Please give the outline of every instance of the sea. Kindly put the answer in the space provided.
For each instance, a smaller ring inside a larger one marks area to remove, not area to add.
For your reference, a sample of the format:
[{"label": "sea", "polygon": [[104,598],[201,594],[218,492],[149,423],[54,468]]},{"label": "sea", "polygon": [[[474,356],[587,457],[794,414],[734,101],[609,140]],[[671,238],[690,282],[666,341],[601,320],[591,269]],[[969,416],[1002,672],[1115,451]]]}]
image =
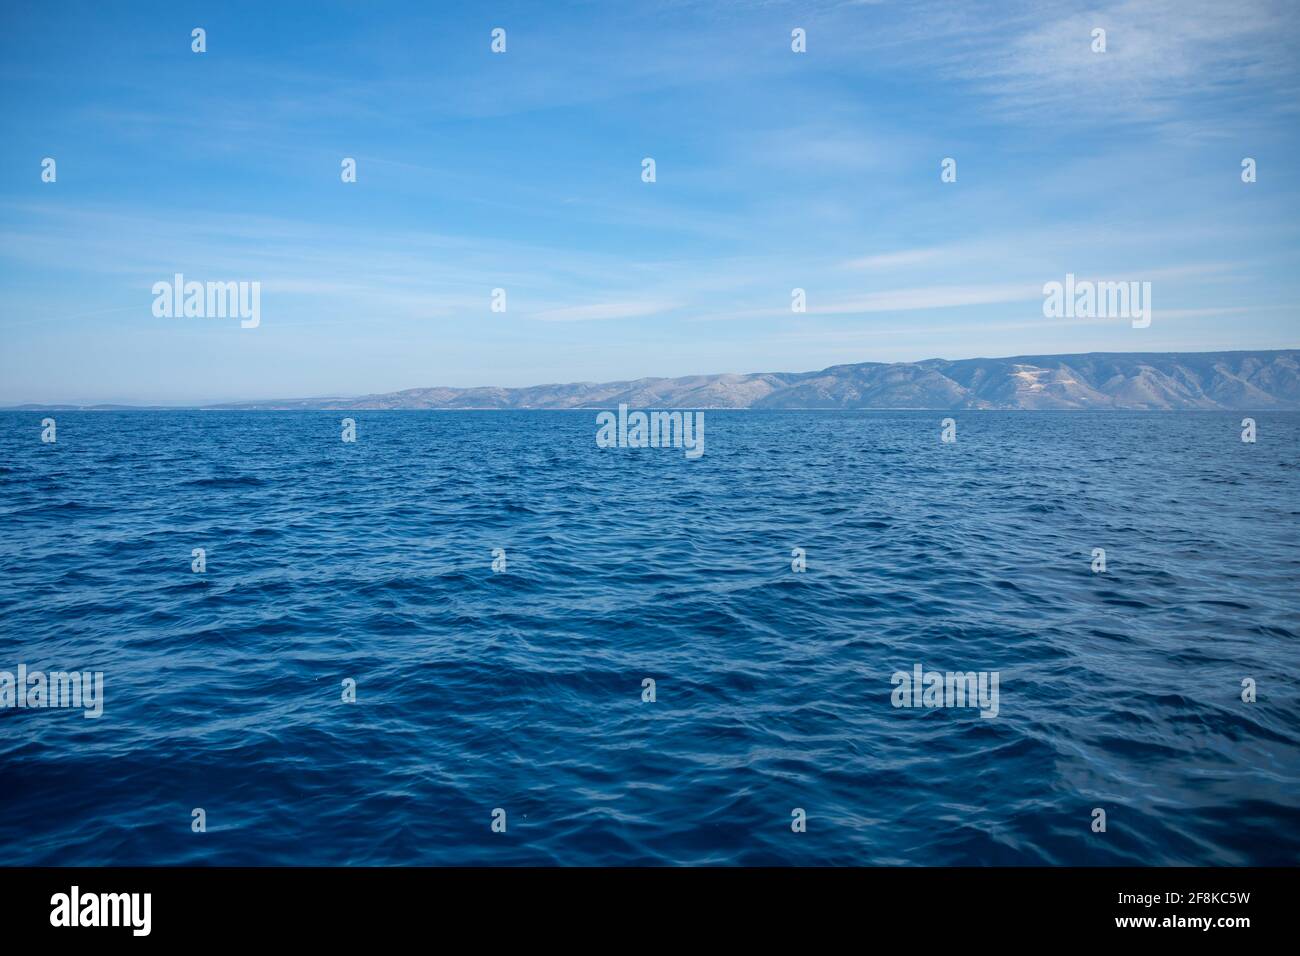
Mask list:
[{"label": "sea", "polygon": [[[1300,414],[1279,412],[705,411],[705,453],[692,459],[677,448],[597,447],[597,411],[187,411],[0,412],[0,671],[102,673],[100,708],[17,706],[17,683],[0,711],[0,847],[5,865],[1230,865],[1300,863]],[[930,703],[904,692],[903,678],[934,673],[997,678],[996,714],[942,691]]]}]

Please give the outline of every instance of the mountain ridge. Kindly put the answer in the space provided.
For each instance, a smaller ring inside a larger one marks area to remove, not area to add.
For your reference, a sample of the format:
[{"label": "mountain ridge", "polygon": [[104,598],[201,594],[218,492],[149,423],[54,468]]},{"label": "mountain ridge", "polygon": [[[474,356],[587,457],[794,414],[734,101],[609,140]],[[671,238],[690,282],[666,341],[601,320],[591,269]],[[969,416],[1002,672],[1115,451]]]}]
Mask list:
[{"label": "mountain ridge", "polygon": [[1156,410],[1300,409],[1300,349],[1189,353],[1094,353],[959,360],[931,359],[906,363],[869,362],[835,365],[811,372],[764,372],[645,378],[602,383],[586,382],[547,384],[514,388],[433,386],[340,399],[307,399],[221,404],[211,408],[436,409],[606,409],[622,403],[641,408],[744,409],[908,408],[921,409],[1081,409]]},{"label": "mountain ridge", "polygon": [[[192,406],[211,410],[548,409],[603,409],[625,403],[632,407],[670,409],[806,409],[1053,410],[1231,410],[1300,409],[1300,349],[1205,352],[1087,353],[886,363],[868,362],[833,365],[818,371],[733,373],[596,382],[557,383],[511,388],[484,386],[461,388],[434,386],[358,396],[251,401]],[[129,406],[27,405],[16,409],[121,408]]]}]

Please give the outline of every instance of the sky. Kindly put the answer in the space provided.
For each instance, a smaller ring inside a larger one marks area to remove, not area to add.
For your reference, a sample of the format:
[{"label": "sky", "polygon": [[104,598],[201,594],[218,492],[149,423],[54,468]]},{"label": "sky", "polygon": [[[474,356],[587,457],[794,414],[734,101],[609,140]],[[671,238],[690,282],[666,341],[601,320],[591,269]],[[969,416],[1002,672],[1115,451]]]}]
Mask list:
[{"label": "sky", "polygon": [[[0,403],[163,404],[362,394],[428,386],[523,385],[728,372],[805,371],[842,363],[1110,351],[1196,351],[1300,347],[1300,21],[1290,0],[1037,2],[465,2],[4,2],[0,7]],[[1099,281],[1150,281],[1152,321],[1044,317],[1043,285],[1070,274]],[[153,285],[179,272],[188,280],[260,282],[260,322],[154,315]],[[343,158],[356,159],[356,182],[341,181]],[[1242,182],[1244,157],[1255,159],[1257,182]],[[943,159],[956,160],[956,182],[941,181]],[[192,51],[192,29],[206,30],[206,52]],[[792,311],[792,289],[806,290],[806,312]],[[792,30],[805,31],[806,53],[792,51]],[[491,310],[493,289],[505,289],[505,312]],[[505,53],[491,51],[495,28],[505,29]],[[1095,28],[1106,30],[1106,52],[1093,52]],[[44,158],[55,159],[55,182],[42,181]],[[655,159],[655,182],[642,181],[644,158]]]}]

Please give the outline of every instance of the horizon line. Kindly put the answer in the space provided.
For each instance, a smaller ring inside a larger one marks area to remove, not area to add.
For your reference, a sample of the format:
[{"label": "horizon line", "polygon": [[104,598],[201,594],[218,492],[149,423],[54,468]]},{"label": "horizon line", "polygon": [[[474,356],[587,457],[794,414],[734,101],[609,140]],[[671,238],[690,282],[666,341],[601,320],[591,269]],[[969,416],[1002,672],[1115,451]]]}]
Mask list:
[{"label": "horizon line", "polygon": [[[143,411],[188,410],[238,411],[313,410],[281,408],[248,408],[252,405],[271,406],[284,403],[325,402],[354,402],[372,398],[403,395],[407,393],[443,389],[455,392],[467,392],[487,389],[510,393],[542,388],[630,385],[643,382],[668,382],[727,376],[810,376],[838,369],[862,366],[916,366],[934,363],[1004,362],[1022,359],[1054,359],[1094,357],[1187,356],[1300,353],[1300,347],[1287,348],[1186,351],[1104,351],[976,357],[960,359],[930,358],[906,362],[868,361],[837,363],[818,369],[795,371],[716,372],[676,376],[643,376],[638,378],[606,381],[549,382],[520,386],[475,385],[471,386],[429,385],[351,395],[323,395],[289,398],[246,399],[217,402],[168,404],[152,403],[139,404],[115,402],[76,403],[72,402],[25,402],[0,406],[0,411],[17,412],[43,409],[96,411],[135,410]],[[592,410],[608,407],[606,403],[592,406],[573,405],[562,408],[529,407],[501,408],[495,406],[420,409],[384,408],[362,409],[372,411],[470,411]],[[952,406],[899,406],[893,408],[873,407],[877,410],[951,410]],[[708,410],[754,410],[747,407],[701,405],[692,407]],[[808,405],[784,410],[838,410]],[[1054,409],[1087,411],[1097,409]],[[1046,409],[1004,409],[1009,410],[1050,410]]]}]

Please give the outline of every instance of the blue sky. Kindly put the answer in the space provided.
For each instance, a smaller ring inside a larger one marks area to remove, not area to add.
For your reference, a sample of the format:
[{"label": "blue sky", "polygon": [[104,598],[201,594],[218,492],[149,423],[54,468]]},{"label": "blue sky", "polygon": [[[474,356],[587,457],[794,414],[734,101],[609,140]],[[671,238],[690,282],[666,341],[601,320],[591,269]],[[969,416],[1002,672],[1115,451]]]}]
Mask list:
[{"label": "blue sky", "polygon": [[[839,363],[1093,351],[1167,351],[1297,347],[1300,273],[1300,28],[1291,2],[877,3],[79,3],[5,1],[0,18],[0,402],[187,402],[364,393],[430,385],[514,385],[718,372],[809,370]],[[1151,281],[1154,319],[1144,330],[1122,320],[1044,318],[1042,286],[1069,273],[1097,279]],[[201,281],[260,281],[262,323],[154,317],[151,285],[178,272]],[[341,158],[357,158],[358,183],[340,182]],[[1240,161],[1257,159],[1258,183],[1241,183]],[[942,158],[957,159],[957,183],[940,182]],[[491,289],[507,289],[507,312],[490,312]],[[207,29],[207,53],[190,51],[192,28]],[[507,30],[507,53],[490,52],[492,28]],[[807,289],[808,312],[791,312],[792,288]],[[807,54],[790,51],[793,28],[807,30]],[[57,182],[41,182],[41,159],[57,159]],[[1107,52],[1091,52],[1092,28],[1107,29]],[[657,182],[641,182],[641,160],[655,158]]]}]

